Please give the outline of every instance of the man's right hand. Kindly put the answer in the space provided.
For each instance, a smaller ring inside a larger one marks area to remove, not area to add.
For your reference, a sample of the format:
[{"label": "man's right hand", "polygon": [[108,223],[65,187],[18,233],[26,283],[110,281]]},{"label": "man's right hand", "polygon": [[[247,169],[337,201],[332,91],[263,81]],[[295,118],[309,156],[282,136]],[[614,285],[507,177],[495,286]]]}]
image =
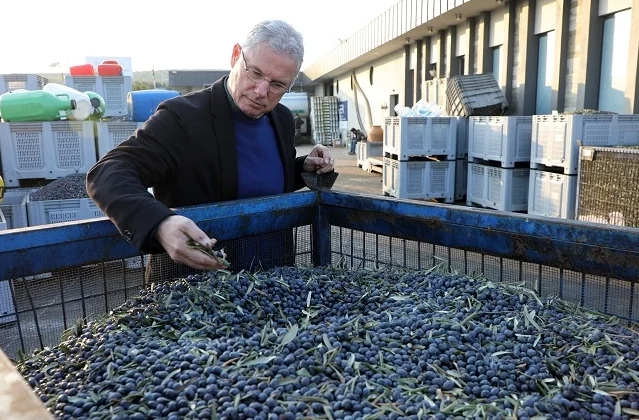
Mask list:
[{"label": "man's right hand", "polygon": [[216,242],[215,238],[210,238],[191,220],[183,216],[177,215],[172,215],[161,222],[156,232],[156,239],[174,261],[201,270],[208,270],[221,269],[225,268],[223,264],[218,263],[214,258],[206,255],[200,251],[191,247],[187,243],[189,238],[208,248],[212,248]]}]

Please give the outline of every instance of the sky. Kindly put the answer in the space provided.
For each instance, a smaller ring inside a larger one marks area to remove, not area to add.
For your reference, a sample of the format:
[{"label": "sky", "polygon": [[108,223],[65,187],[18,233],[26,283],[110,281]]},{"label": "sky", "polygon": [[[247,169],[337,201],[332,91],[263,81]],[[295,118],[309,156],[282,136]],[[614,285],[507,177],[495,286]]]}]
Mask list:
[{"label": "sky", "polygon": [[145,0],[112,0],[101,2],[74,0],[55,2],[47,0],[15,1],[3,0],[0,30],[0,74],[12,73],[67,72],[70,65],[84,64],[86,56],[104,56],[131,57],[133,71],[173,69],[229,69],[233,44],[242,42],[253,24],[265,19],[281,19],[290,23],[303,35],[305,43],[305,57],[302,70],[320,59],[339,45],[339,40],[347,38],[395,4],[399,0],[339,0],[301,1],[279,0],[268,1],[242,0],[180,0],[168,2]]}]

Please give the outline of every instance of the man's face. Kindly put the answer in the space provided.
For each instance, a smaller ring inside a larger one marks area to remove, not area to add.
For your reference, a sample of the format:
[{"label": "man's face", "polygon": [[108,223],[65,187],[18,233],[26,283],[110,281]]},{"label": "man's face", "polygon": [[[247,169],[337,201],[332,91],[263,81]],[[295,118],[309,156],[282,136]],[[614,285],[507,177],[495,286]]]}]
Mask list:
[{"label": "man's face", "polygon": [[[235,44],[231,61],[232,68],[229,77],[228,89],[235,103],[248,117],[257,118],[270,111],[277,105],[288,87],[292,84],[297,72],[297,65],[294,59],[287,55],[282,55],[275,52],[269,47],[263,44],[243,51],[240,45]],[[251,79],[259,78],[260,73],[265,80],[258,82]]]}]

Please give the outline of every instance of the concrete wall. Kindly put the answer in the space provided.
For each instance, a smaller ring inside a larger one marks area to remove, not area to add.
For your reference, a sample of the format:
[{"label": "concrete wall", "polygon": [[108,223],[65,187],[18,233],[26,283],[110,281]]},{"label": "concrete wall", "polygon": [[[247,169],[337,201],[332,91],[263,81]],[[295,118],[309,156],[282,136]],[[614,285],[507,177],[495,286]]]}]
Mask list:
[{"label": "concrete wall", "polygon": [[564,111],[575,111],[577,107],[577,95],[579,84],[578,76],[579,70],[576,66],[577,64],[579,55],[585,53],[583,45],[577,42],[577,17],[582,7],[579,0],[571,0],[570,5],[568,39],[566,62],[565,91],[565,100]]},{"label": "concrete wall", "polygon": [[[547,58],[549,65],[544,82],[544,103],[552,109],[561,112],[589,108],[596,109],[598,105],[603,20],[602,16],[632,7],[632,27],[639,27],[639,0],[509,0],[501,4],[498,8],[481,12],[473,16],[465,16],[463,21],[450,21],[450,25],[429,30],[415,39],[405,37],[403,45],[397,44],[395,51],[356,68],[356,75],[370,102],[373,123],[381,126],[384,117],[394,114],[389,97],[397,94],[399,104],[411,106],[421,98],[427,98],[427,86],[434,85],[429,70],[436,66],[435,78],[448,78],[460,72],[460,57],[464,57],[463,74],[475,74],[498,70],[493,68],[493,49],[499,46],[498,82],[510,104],[509,115],[533,115],[536,111],[539,58],[539,37],[553,30],[554,42]],[[625,95],[628,102],[628,112],[639,112],[639,31],[629,33],[628,77]],[[348,73],[334,79],[334,89],[339,81],[339,96],[352,102],[354,98]],[[359,105],[364,125],[370,125],[362,96]],[[349,121],[355,121],[355,106],[349,106]],[[374,85],[369,84],[369,71],[371,64],[374,69]]]},{"label": "concrete wall", "polygon": [[[348,100],[348,127],[364,128],[366,132],[371,125],[384,125],[384,118],[391,115],[393,111],[389,103],[390,95],[399,95],[399,104],[403,105],[405,101],[404,92],[404,81],[405,59],[403,49],[382,57],[366,66],[359,67],[355,71],[355,75],[364,95],[358,91],[358,104],[356,108],[354,91],[351,87],[351,73],[343,74],[337,78],[340,88],[337,94],[341,101]],[[369,100],[372,122],[369,120],[365,96]],[[370,66],[373,66],[373,84],[370,83]],[[358,110],[364,127],[361,127],[357,116]],[[382,106],[388,107],[382,110]]]}]

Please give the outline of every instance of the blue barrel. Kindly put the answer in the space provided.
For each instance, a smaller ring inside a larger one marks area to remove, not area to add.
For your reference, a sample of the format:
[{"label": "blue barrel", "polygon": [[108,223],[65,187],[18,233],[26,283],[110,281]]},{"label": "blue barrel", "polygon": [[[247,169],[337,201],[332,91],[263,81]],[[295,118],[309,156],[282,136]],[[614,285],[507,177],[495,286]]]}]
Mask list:
[{"label": "blue barrel", "polygon": [[146,90],[132,91],[127,94],[128,116],[131,121],[138,122],[144,122],[150,118],[155,112],[158,105],[165,100],[181,95],[177,91],[160,89],[150,89]]}]

